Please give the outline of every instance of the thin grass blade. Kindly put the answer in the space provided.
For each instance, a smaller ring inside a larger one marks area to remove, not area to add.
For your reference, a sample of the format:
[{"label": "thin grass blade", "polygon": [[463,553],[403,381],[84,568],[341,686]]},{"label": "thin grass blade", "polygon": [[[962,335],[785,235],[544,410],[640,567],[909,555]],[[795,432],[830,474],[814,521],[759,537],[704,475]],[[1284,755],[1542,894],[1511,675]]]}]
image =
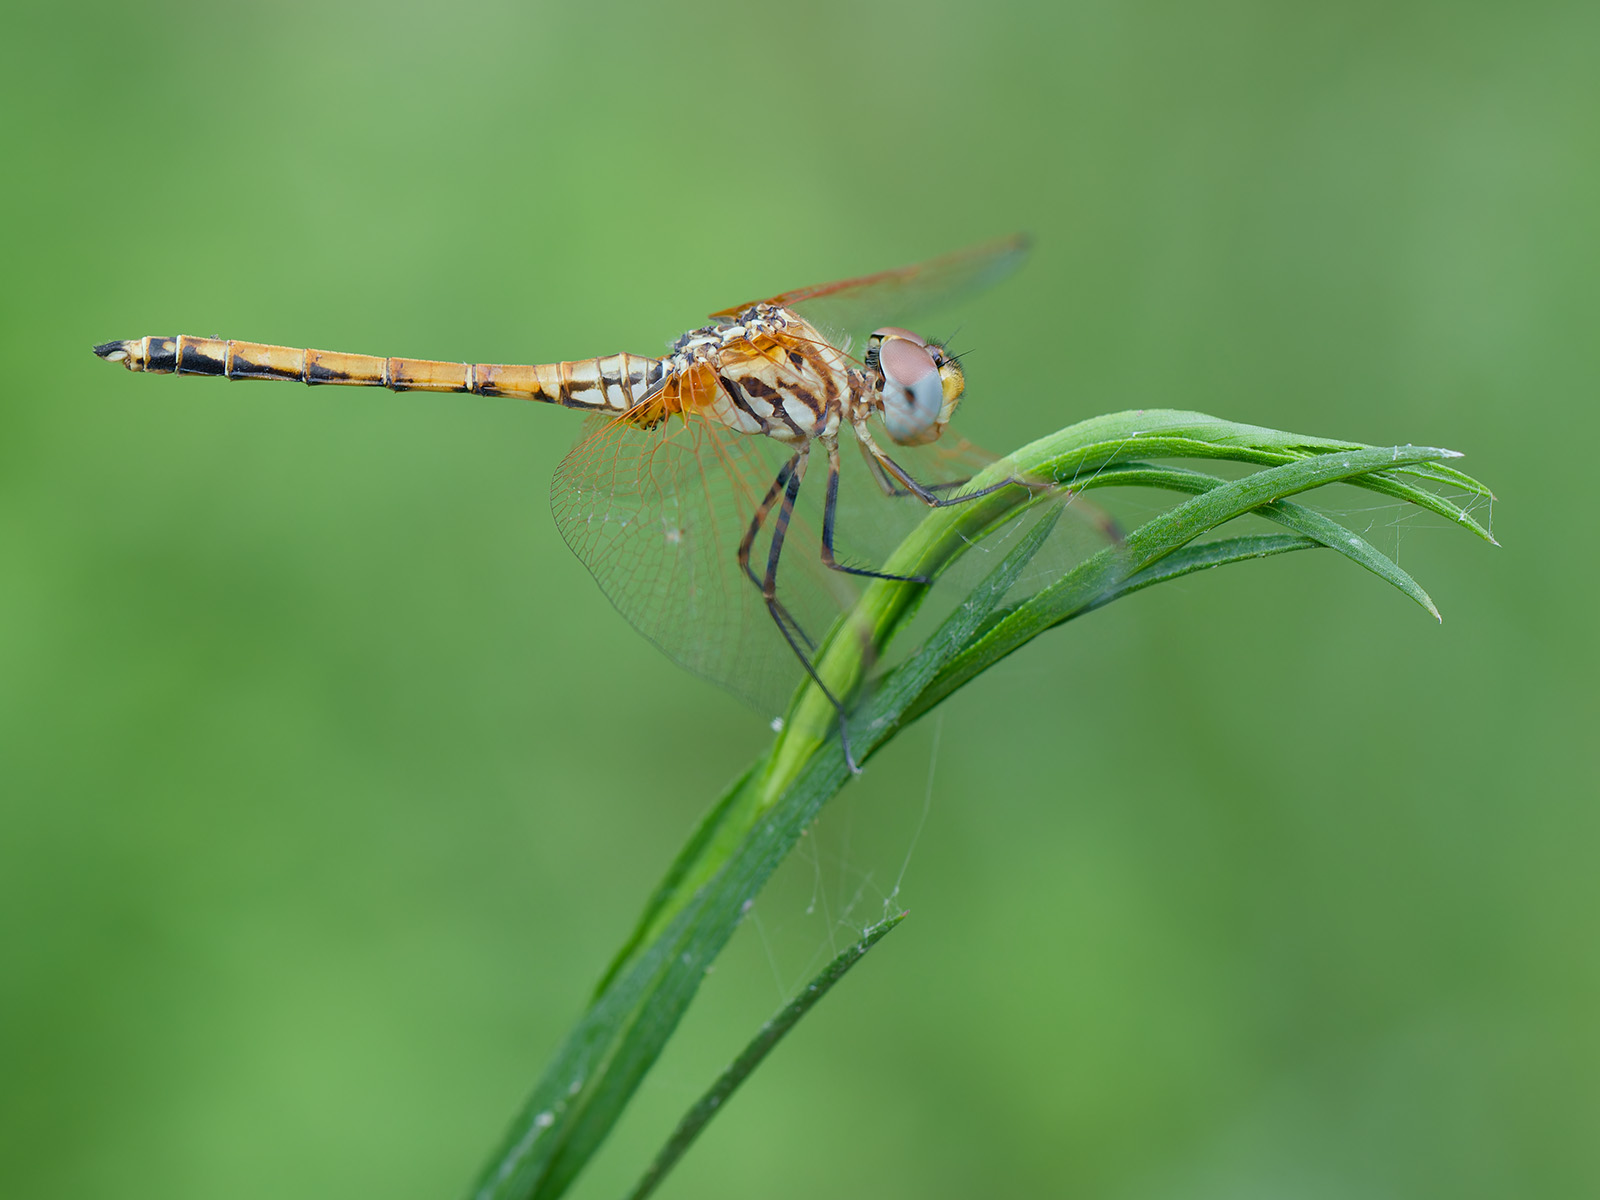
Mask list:
[{"label": "thin grass blade", "polygon": [[859,940],[838,955],[797,996],[762,1026],[759,1032],[693,1107],[687,1112],[630,1195],[628,1200],[644,1200],[653,1192],[731,1096],[784,1037],[887,933],[898,925],[907,914],[902,912],[864,930]]},{"label": "thin grass blade", "polygon": [[[1436,606],[1426,591],[1395,562],[1364,539],[1336,521],[1303,505],[1285,500],[1263,505],[1254,511],[1256,515],[1276,522],[1338,552],[1390,584],[1412,599],[1437,620],[1442,619]],[[1157,488],[1196,495],[1211,491],[1227,482],[1220,478],[1184,468],[1154,466],[1136,462],[1117,466],[1096,474],[1091,487],[1126,486]]]},{"label": "thin grass blade", "polygon": [[1084,610],[1089,611],[1159,583],[1169,582],[1190,574],[1240,562],[1266,558],[1301,550],[1325,548],[1323,543],[1311,537],[1275,534],[1262,534],[1215,540],[1185,547],[1150,567],[1131,576],[1113,591]]}]

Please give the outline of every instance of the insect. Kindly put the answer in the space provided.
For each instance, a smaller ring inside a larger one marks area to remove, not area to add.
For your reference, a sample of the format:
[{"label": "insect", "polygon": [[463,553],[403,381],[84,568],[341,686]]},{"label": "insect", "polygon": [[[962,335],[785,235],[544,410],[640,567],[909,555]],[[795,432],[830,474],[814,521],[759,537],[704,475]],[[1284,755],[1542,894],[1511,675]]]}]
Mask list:
[{"label": "insect", "polygon": [[[552,483],[552,509],[565,539],[624,617],[675,660],[770,712],[803,669],[834,704],[847,763],[859,770],[850,749],[844,699],[830,692],[815,670],[816,639],[854,596],[846,579],[928,582],[851,563],[838,551],[842,438],[854,438],[880,501],[931,507],[959,504],[1024,481],[1006,480],[978,490],[963,486],[985,457],[962,442],[933,468],[954,477],[926,480],[900,461],[942,437],[967,385],[962,364],[942,343],[886,322],[939,306],[1011,272],[1027,251],[1020,235],[912,266],[794,291],[713,313],[709,324],[682,334],[663,357],[622,354],[536,365],[481,364],[380,357],[192,336],[154,336],[97,345],[94,353],[132,371],[513,397],[583,410],[592,416]],[[819,504],[797,516],[802,485],[818,457],[826,476]],[[785,555],[797,529],[810,524],[818,550]],[[852,335],[872,323],[861,358],[851,355]]]}]

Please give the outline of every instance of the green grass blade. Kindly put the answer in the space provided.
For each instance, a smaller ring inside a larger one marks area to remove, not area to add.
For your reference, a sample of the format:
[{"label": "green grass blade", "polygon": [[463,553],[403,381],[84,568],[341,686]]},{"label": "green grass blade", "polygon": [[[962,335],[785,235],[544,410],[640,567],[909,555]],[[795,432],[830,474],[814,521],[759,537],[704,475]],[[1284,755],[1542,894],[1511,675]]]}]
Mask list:
[{"label": "green grass blade", "polygon": [[[1227,421],[1197,413],[1174,410],[1149,410],[1094,417],[1056,436],[1072,436],[1070,450],[1043,459],[1034,469],[1070,486],[1082,486],[1103,468],[1136,458],[1211,458],[1278,466],[1308,457],[1375,449],[1364,444],[1316,438]],[[1349,480],[1352,484],[1422,507],[1466,528],[1493,544],[1494,538],[1466,509],[1399,476],[1407,476],[1462,490],[1479,499],[1493,500],[1493,492],[1471,476],[1437,462],[1388,465],[1390,469]],[[1052,439],[1045,439],[1014,456],[1020,459]]]},{"label": "green grass blade", "polygon": [[[1439,611],[1426,591],[1394,561],[1346,527],[1310,508],[1286,500],[1267,504],[1255,510],[1256,515],[1272,520],[1341,554],[1392,585],[1415,601],[1437,620],[1441,619]],[[1223,485],[1226,481],[1204,473],[1176,467],[1160,467],[1139,463],[1117,466],[1096,474],[1092,487],[1121,486],[1151,487],[1198,495]]]},{"label": "green grass blade", "polygon": [[789,1003],[763,1025],[754,1038],[683,1118],[631,1193],[628,1200],[642,1200],[651,1195],[733,1093],[797,1023],[907,914],[900,913],[864,930],[859,940],[838,955]]},{"label": "green grass blade", "polygon": [[1214,540],[1185,547],[1150,567],[1131,576],[1113,591],[1091,605],[1088,611],[1159,583],[1169,582],[1186,575],[1235,563],[1271,557],[1300,550],[1324,548],[1321,541],[1309,537],[1277,534],[1261,534]]},{"label": "green grass blade", "polygon": [[1222,523],[1312,488],[1355,478],[1373,470],[1450,457],[1455,452],[1428,447],[1395,447],[1339,452],[1291,462],[1213,487],[1155,518],[1128,535],[1120,554],[1130,570],[1120,578],[1111,574],[1119,558],[1104,550],[1009,612],[948,665],[911,713],[914,718],[1049,628],[1095,606],[1130,575],[1139,572]]},{"label": "green grass blade", "polygon": [[[762,816],[704,884],[690,890],[684,873],[676,871],[675,907],[659,906],[657,916],[670,911],[671,917],[622,967],[565,1039],[474,1189],[477,1200],[551,1200],[564,1192],[607,1134],[688,1007],[706,971],[742,919],[755,896],[826,802],[844,783],[848,773],[836,741],[783,779],[771,764],[747,776],[715,811],[726,814],[756,803]],[[1054,517],[1042,522],[1007,555],[931,640],[917,660],[921,667],[876,698],[878,708],[907,704],[988,617],[1048,536]],[[868,715],[862,744],[873,745],[890,721]]]}]

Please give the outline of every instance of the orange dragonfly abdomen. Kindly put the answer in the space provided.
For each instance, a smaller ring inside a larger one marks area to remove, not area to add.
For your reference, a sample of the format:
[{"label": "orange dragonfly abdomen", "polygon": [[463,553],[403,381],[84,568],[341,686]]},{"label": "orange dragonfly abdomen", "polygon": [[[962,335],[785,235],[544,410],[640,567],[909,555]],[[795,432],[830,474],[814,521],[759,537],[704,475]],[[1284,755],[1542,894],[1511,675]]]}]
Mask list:
[{"label": "orange dragonfly abdomen", "polygon": [[542,364],[480,364],[375,356],[181,335],[174,337],[153,336],[98,345],[94,351],[105,360],[119,361],[131,371],[301,382],[305,384],[384,387],[394,391],[452,392],[519,398],[585,410],[624,413],[660,386],[667,368],[663,360],[625,353],[582,360]]}]

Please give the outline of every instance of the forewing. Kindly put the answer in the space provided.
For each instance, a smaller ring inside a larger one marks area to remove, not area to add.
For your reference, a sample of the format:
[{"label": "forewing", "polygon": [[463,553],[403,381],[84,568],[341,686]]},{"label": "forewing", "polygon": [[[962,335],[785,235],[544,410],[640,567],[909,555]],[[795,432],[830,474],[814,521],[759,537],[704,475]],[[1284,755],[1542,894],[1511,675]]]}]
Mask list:
[{"label": "forewing", "polygon": [[[848,341],[885,325],[901,325],[921,314],[941,311],[964,295],[999,281],[1019,266],[1031,245],[1026,235],[1017,234],[923,262],[852,279],[796,289],[761,301],[796,311],[848,350]],[[750,302],[712,314],[715,319],[732,318],[755,302]]]},{"label": "forewing", "polygon": [[[739,568],[737,548],[791,449],[764,437],[741,435],[702,415],[702,391],[717,384],[707,368],[670,383],[687,394],[661,397],[664,408],[683,410],[646,429],[624,418],[593,417],[558,470],[552,486],[552,508],[563,537],[623,616],[677,663],[735,693],[769,717],[781,713],[803,669],[776,626],[755,583]],[[802,513],[791,521],[778,575],[780,602],[811,639],[819,639],[855,592],[840,577],[827,578],[820,565],[815,524]],[[750,559],[759,575],[766,567],[775,504]],[[815,460],[804,490],[820,495],[824,476]]]}]

